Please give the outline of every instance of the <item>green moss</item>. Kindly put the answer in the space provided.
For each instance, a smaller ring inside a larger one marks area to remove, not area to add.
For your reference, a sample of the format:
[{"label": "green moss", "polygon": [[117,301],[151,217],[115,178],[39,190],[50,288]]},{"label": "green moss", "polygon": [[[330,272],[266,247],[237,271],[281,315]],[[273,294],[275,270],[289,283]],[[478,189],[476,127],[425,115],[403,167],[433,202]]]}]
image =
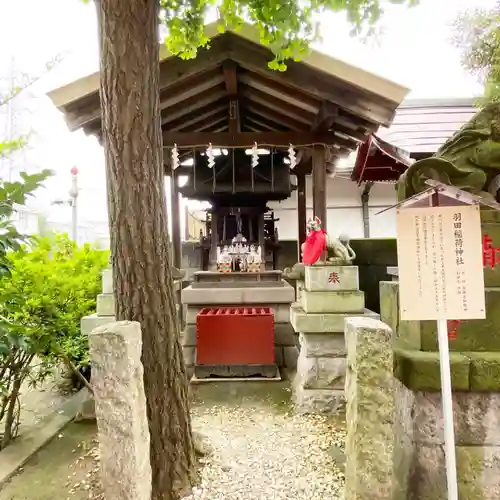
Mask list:
[{"label": "green moss", "polygon": [[[407,387],[412,390],[441,391],[439,352],[428,352],[395,348],[394,351],[394,376],[400,380]],[[450,353],[450,357],[452,388],[455,390],[469,390],[469,382],[470,360],[465,356],[459,353]]]},{"label": "green moss", "polygon": [[465,352],[464,355],[470,359],[470,386],[471,390],[488,391],[500,391],[500,352]]},{"label": "green moss", "polygon": [[487,466],[484,461],[485,447],[481,446],[458,446],[456,449],[457,471],[459,486],[459,497],[469,500],[483,500],[489,497],[489,493],[486,489],[487,485],[485,483],[484,478]]},{"label": "green moss", "polygon": [[[486,303],[486,319],[482,320],[466,320],[462,321],[458,329],[457,338],[450,342],[450,350],[463,352],[466,351],[500,351],[500,288],[487,288],[485,291]],[[421,326],[422,350],[429,351],[438,351],[437,334],[437,327],[435,321],[422,321]]]}]

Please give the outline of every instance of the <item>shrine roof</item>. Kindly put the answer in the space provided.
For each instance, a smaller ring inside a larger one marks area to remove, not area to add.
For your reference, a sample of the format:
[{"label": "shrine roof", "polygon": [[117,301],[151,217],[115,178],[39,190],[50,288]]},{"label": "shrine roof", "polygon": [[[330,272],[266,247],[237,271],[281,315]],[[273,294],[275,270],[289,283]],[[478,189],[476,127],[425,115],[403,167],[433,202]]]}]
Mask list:
[{"label": "shrine roof", "polygon": [[351,178],[359,184],[366,181],[385,182],[395,182],[411,163],[410,157],[415,158],[432,155],[466,122],[473,116],[476,111],[473,98],[454,99],[405,100],[397,110],[393,123],[388,130],[382,127],[377,131],[377,135],[366,139],[364,143],[359,147],[354,167],[351,173]]},{"label": "shrine roof", "polygon": [[[260,43],[257,29],[245,24],[237,33],[230,31],[221,34],[217,33],[217,26],[214,22],[205,29],[211,40],[210,49],[200,49],[195,59],[184,60],[170,54],[163,45],[160,52],[160,103],[164,145],[168,146],[182,133],[196,134],[205,140],[210,133],[219,133],[226,139],[235,129],[229,125],[235,114],[230,102],[237,102],[239,107],[238,132],[266,134],[290,132],[290,138],[300,138],[302,134],[320,133],[320,142],[339,149],[339,154],[351,152],[381,125],[388,126],[392,121],[396,109],[409,91],[405,87],[314,50],[300,62],[289,61],[285,72],[269,70],[267,63],[273,59],[272,52]],[[63,112],[70,130],[82,129],[87,133],[101,137],[101,118],[99,92],[99,73],[95,73],[52,91],[48,95],[59,110]],[[182,147],[182,140],[175,143]]]},{"label": "shrine roof", "polygon": [[432,154],[467,121],[476,113],[477,109],[474,105],[474,98],[457,98],[455,99],[409,99],[404,101],[398,109],[393,122],[389,128],[381,128],[377,134],[386,141],[413,154]]}]

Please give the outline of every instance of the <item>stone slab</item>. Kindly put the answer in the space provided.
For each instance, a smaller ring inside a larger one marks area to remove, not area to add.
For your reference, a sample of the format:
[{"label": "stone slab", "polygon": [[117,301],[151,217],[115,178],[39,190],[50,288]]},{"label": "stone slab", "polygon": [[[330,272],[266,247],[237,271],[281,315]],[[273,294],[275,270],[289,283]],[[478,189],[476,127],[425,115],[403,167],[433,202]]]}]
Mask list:
[{"label": "stone slab", "polygon": [[150,438],[146,408],[146,399],[144,389],[144,374],[141,360],[142,348],[142,336],[139,322],[120,321],[95,329],[89,336],[89,350],[92,367],[92,382],[95,400],[99,442],[102,492],[105,498],[125,500],[151,500]]},{"label": "stone slab", "polygon": [[302,351],[298,359],[297,365],[296,384],[306,389],[331,389],[344,390],[345,380],[346,358],[318,358],[306,357]]},{"label": "stone slab", "polygon": [[[476,392],[462,392],[458,391],[453,393],[454,421],[455,436],[456,444],[460,446],[500,446],[500,393]],[[436,392],[431,393],[422,391],[414,392],[402,386],[399,392],[397,402],[400,408],[399,412],[402,425],[402,434],[407,436],[418,445],[444,445],[444,425],[442,414],[441,394]]]},{"label": "stone slab", "polygon": [[113,294],[113,276],[112,269],[104,269],[102,272],[102,293],[105,294]]},{"label": "stone slab", "polygon": [[365,306],[365,301],[364,292],[360,291],[330,291],[314,292],[303,290],[301,297],[301,302],[303,310],[308,314],[313,313],[363,313]]},{"label": "stone slab", "polygon": [[80,323],[81,327],[81,332],[86,335],[89,335],[94,329],[107,324],[115,321],[115,316],[99,316],[96,314],[92,315],[86,316],[82,318]]},{"label": "stone slab", "polygon": [[359,290],[359,283],[358,266],[316,265],[311,266],[305,266],[305,290],[310,291],[326,291]]},{"label": "stone slab", "polygon": [[[417,391],[441,391],[440,360],[438,352],[430,352],[410,350],[405,350],[394,347],[394,376],[410,389]],[[468,390],[470,386],[470,367],[471,363],[470,359],[460,353],[450,352],[450,359],[451,382],[453,390]]]},{"label": "stone slab", "polygon": [[[456,455],[458,486],[458,494],[460,499],[469,500],[492,500],[500,498],[500,447],[478,446],[468,447],[456,446]],[[411,479],[412,500],[441,500],[447,498],[447,493],[444,450],[442,446],[430,446],[420,445],[416,450],[413,472]]]},{"label": "stone slab", "polygon": [[191,286],[184,288],[181,293],[181,297],[182,303],[190,305],[223,305],[225,306],[229,304],[237,305],[250,304],[273,303],[292,303],[295,299],[295,292],[294,288],[283,280],[281,286],[265,287],[217,288],[217,293],[214,293],[212,289],[196,289]]},{"label": "stone slab", "polygon": [[115,299],[113,294],[99,294],[97,297],[96,310],[97,316],[115,316]]},{"label": "stone slab", "polygon": [[[255,307],[272,307],[274,314],[274,324],[283,323],[290,323],[290,305],[286,303],[281,304],[273,302],[266,303],[260,302],[252,305]],[[197,315],[203,307],[210,307],[213,305],[183,305],[186,309],[186,325],[195,325]],[[240,305],[232,303],[227,305],[227,307],[237,307]]]},{"label": "stone slab", "polygon": [[345,399],[344,390],[322,389],[306,389],[302,387],[297,387],[294,391],[294,408],[297,413],[302,414],[313,414],[317,413],[324,414],[336,414],[343,410],[345,406]]},{"label": "stone slab", "polygon": [[312,314],[308,314],[298,305],[292,305],[290,315],[291,324],[296,332],[305,333],[314,333],[318,334],[336,332],[344,332],[345,319],[351,317],[358,317],[360,316],[374,319],[378,319],[379,315],[367,309],[359,313],[334,313]]},{"label": "stone slab", "polygon": [[346,351],[344,333],[337,332],[333,332],[329,334],[321,333],[300,333],[300,353],[306,357],[320,357],[324,358],[337,357],[345,357]]}]

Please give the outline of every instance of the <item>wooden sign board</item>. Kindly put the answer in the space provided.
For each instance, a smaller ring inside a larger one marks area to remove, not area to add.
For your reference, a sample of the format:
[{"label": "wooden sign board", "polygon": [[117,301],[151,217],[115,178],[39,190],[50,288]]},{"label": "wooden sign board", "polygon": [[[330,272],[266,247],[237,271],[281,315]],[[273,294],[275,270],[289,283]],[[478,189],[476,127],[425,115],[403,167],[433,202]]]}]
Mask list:
[{"label": "wooden sign board", "polygon": [[401,208],[397,210],[397,233],[401,320],[485,319],[485,303],[481,228],[480,223],[480,209],[478,204],[468,205],[463,204],[455,206]]}]

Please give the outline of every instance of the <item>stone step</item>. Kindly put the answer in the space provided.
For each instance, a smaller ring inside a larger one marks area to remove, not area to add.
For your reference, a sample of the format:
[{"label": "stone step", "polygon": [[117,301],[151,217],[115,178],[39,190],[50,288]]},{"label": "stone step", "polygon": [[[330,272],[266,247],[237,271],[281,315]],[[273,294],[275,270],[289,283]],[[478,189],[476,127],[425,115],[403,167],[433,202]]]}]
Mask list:
[{"label": "stone step", "polygon": [[292,326],[297,333],[314,333],[321,334],[335,332],[343,332],[345,319],[351,317],[366,317],[375,319],[379,319],[379,314],[365,308],[363,312],[357,313],[320,313],[316,314],[306,313],[299,304],[292,304],[290,316]]},{"label": "stone step", "polygon": [[365,299],[364,292],[360,291],[316,291],[314,292],[303,290],[301,294],[301,301],[302,307],[306,313],[363,313],[365,306]]}]

